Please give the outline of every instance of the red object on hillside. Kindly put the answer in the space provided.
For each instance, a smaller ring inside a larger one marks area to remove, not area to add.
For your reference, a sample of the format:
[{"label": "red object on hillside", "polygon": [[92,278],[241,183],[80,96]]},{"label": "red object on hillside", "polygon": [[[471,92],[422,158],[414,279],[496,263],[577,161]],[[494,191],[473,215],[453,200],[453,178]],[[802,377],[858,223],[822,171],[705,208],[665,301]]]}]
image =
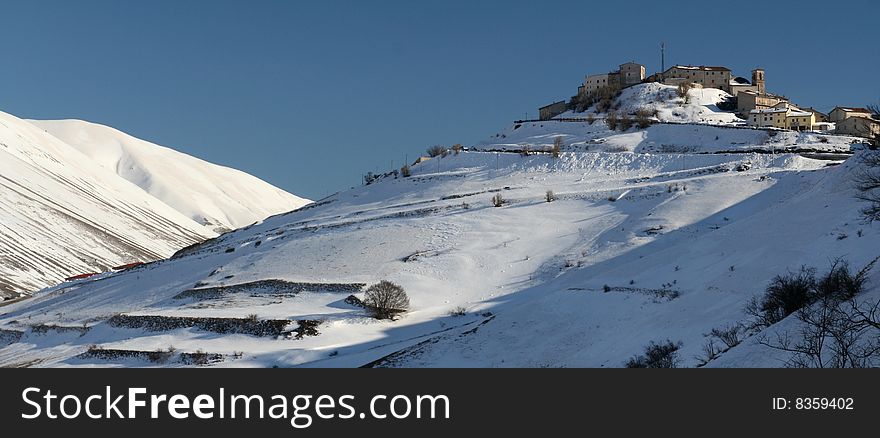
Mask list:
[{"label": "red object on hillside", "polygon": [[95,275],[98,275],[100,273],[94,272],[90,273],[86,273],[73,276],[65,278],[65,281],[71,281],[83,279],[91,277]]},{"label": "red object on hillside", "polygon": [[143,262],[132,262],[134,263],[130,263],[114,267],[112,269],[117,271],[129,269],[138,266],[143,265]]}]

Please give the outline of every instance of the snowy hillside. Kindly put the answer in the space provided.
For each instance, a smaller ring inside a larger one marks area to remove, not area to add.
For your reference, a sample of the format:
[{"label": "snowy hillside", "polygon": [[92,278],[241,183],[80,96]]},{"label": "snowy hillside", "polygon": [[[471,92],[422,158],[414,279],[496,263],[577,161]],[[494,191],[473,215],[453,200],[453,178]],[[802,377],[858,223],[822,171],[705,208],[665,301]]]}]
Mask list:
[{"label": "snowy hillside", "polygon": [[29,121],[77,149],[98,164],[140,187],[147,192],[191,219],[217,232],[221,232],[248,225],[271,215],[288,211],[302,206],[310,201],[290,194],[246,173],[233,169],[212,164],[188,155],[138,139],[110,127],[78,120],[36,121]]},{"label": "snowy hillside", "polygon": [[[693,366],[707,330],[743,318],[743,303],[760,292],[772,276],[800,264],[823,265],[829,257],[846,256],[857,267],[877,255],[880,229],[858,224],[859,203],[853,198],[850,165],[811,159],[792,154],[643,154],[570,151],[556,159],[546,154],[527,156],[509,153],[464,152],[416,165],[410,178],[387,179],[332,196],[320,203],[229,233],[183,252],[173,259],[110,277],[47,289],[33,298],[4,307],[0,327],[13,340],[0,350],[0,364],[39,366],[181,366],[208,363],[221,366],[619,366],[651,340],[681,340],[683,365]],[[404,285],[411,299],[412,310],[398,321],[375,321],[346,297],[384,278]],[[762,353],[726,364],[736,366],[773,365],[774,355]],[[494,208],[489,199],[499,192],[507,203]],[[553,190],[559,199],[547,204],[545,191]]]},{"label": "snowy hillside", "polygon": [[165,257],[182,247],[212,236],[212,233],[132,184],[122,179],[70,146],[29,123],[8,114],[0,113],[0,233],[0,288],[8,293],[34,291],[58,282],[71,275],[104,270],[110,267],[137,261],[147,261]]},{"label": "snowy hillside", "polygon": [[624,132],[609,130],[601,120],[592,122],[550,121],[517,123],[474,146],[478,150],[488,151],[505,150],[517,151],[527,147],[534,151],[549,150],[557,137],[561,137],[568,150],[600,152],[673,153],[765,152],[776,153],[789,151],[826,153],[848,153],[861,147],[862,140],[854,137],[782,130],[759,130],[747,128],[689,124],[655,124],[645,129],[632,128]]},{"label": "snowy hillside", "polygon": [[68,276],[108,271],[111,267],[166,258],[181,248],[214,236],[220,231],[257,222],[270,215],[292,210],[307,201],[280,190],[252,176],[136,139],[111,128],[79,121],[26,121],[0,112],[0,298],[14,297],[58,283]]},{"label": "snowy hillside", "polygon": [[[647,110],[653,117],[662,122],[695,123],[704,123],[722,125],[740,125],[745,124],[745,120],[739,118],[732,112],[720,110],[718,105],[730,98],[729,94],[719,89],[707,88],[695,88],[689,90],[687,99],[678,96],[678,87],[652,82],[636,85],[622,90],[620,96],[614,99],[613,109],[618,113],[634,115],[640,110]],[[604,113],[599,112],[595,105],[582,112],[567,111],[555,118],[586,118],[591,114],[597,117],[603,117]]]},{"label": "snowy hillside", "polygon": [[687,102],[677,96],[677,87],[655,83],[646,83],[624,89],[614,101],[616,114],[633,116],[642,109],[651,115],[652,125],[644,129],[636,126],[623,130],[610,130],[605,122],[606,113],[596,112],[595,106],[584,112],[566,112],[549,121],[516,123],[476,145],[476,149],[485,151],[506,150],[520,150],[524,147],[539,151],[550,149],[557,137],[561,137],[568,150],[600,152],[673,153],[762,152],[778,153],[783,152],[850,153],[855,145],[862,144],[863,139],[847,136],[772,129],[755,129],[743,126],[746,122],[731,112],[720,110],[717,105],[730,96],[724,91],[710,88],[690,90]]},{"label": "snowy hillside", "polygon": [[[0,366],[441,366],[618,367],[651,342],[679,341],[682,366],[700,366],[698,358],[710,330],[745,320],[745,303],[762,293],[770,278],[805,264],[822,269],[831,258],[844,257],[856,268],[880,255],[880,228],[860,222],[861,201],[855,200],[853,155],[866,147],[853,137],[744,128],[713,105],[725,97],[716,90],[695,90],[686,104],[669,94],[669,87],[649,85],[629,88],[617,103],[621,111],[655,105],[658,120],[650,126],[610,131],[603,119],[517,123],[475,146],[412,166],[410,178],[389,176],[179,251],[170,259],[122,273],[56,286],[0,309]],[[359,303],[366,287],[385,279],[405,287],[412,308],[396,321],[375,321]],[[707,366],[779,366],[783,357],[749,339],[711,361]],[[558,137],[563,141],[560,155],[533,152],[549,150]],[[492,197],[501,195],[503,202],[495,207]]]}]

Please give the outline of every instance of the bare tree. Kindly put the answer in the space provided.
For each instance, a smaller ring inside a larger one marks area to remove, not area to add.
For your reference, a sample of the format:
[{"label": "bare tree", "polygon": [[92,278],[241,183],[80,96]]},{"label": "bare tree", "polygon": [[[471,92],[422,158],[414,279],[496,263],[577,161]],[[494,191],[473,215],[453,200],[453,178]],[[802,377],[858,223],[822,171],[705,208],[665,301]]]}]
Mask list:
[{"label": "bare tree", "polygon": [[620,129],[620,131],[626,131],[630,129],[633,125],[633,120],[629,115],[625,114],[623,114],[619,119],[619,121],[618,125]]},{"label": "bare tree", "polygon": [[373,285],[368,288],[365,294],[364,304],[374,318],[379,319],[392,319],[398,314],[406,311],[410,307],[409,299],[402,286],[383,280],[378,283]]},{"label": "bare tree", "polygon": [[864,151],[860,159],[861,168],[855,179],[856,187],[858,190],[857,198],[869,204],[861,210],[862,216],[866,221],[871,222],[875,220],[880,220],[880,151]]},{"label": "bare tree", "polygon": [[653,114],[652,111],[646,108],[642,108],[637,111],[636,116],[636,122],[639,129],[644,129],[648,128],[651,124],[651,118]]},{"label": "bare tree", "polygon": [[678,85],[677,92],[678,97],[682,98],[685,104],[689,102],[689,91],[694,88],[694,84],[690,82],[683,82]]},{"label": "bare tree", "polygon": [[500,193],[496,193],[492,198],[492,203],[494,207],[501,207],[504,203],[505,202],[501,194]]},{"label": "bare tree", "polygon": [[801,329],[794,337],[788,332],[777,333],[774,340],[762,334],[757,341],[761,344],[777,350],[792,353],[787,365],[793,367],[820,368],[859,368],[875,366],[880,362],[880,302],[860,301],[858,295],[866,285],[868,273],[878,261],[878,256],[857,273],[853,274],[844,260],[835,260],[828,274],[818,280],[815,285],[814,299],[795,313]]},{"label": "bare tree", "polygon": [[426,151],[430,157],[444,156],[448,153],[448,149],[444,146],[440,145],[435,145],[430,147],[426,150]]},{"label": "bare tree", "polygon": [[558,136],[554,138],[554,143],[552,148],[551,149],[551,153],[554,158],[559,158],[561,154],[561,149],[563,142],[563,138],[560,136]]},{"label": "bare tree", "polygon": [[617,112],[611,111],[606,115],[605,120],[608,129],[613,131],[617,129],[618,125],[618,117],[616,113]]},{"label": "bare tree", "polygon": [[556,200],[557,198],[555,194],[552,190],[548,190],[545,195],[545,199],[547,203],[552,202]]}]

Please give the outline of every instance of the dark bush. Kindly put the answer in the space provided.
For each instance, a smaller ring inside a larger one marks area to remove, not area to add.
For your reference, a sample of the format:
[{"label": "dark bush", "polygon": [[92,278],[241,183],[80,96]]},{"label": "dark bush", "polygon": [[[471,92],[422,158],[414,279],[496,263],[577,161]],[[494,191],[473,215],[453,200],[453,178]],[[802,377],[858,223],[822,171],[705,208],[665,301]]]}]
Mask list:
[{"label": "dark bush", "polygon": [[401,286],[386,280],[383,280],[378,283],[371,286],[366,290],[364,304],[372,316],[377,319],[392,319],[398,314],[406,311],[409,307],[409,300],[405,290]]},{"label": "dark bush", "polygon": [[411,171],[409,165],[405,165],[400,168],[400,175],[405,178],[407,178],[411,176]]},{"label": "dark bush", "polygon": [[846,260],[838,259],[832,262],[829,272],[817,279],[814,268],[803,267],[797,272],[774,277],[768,286],[763,297],[754,299],[746,306],[746,312],[754,318],[754,328],[767,327],[780,321],[789,315],[810,305],[819,300],[827,300],[831,302],[842,302],[853,298],[863,290],[867,281],[867,271],[872,265],[857,273],[852,273]]},{"label": "dark bush", "polygon": [[675,343],[668,340],[663,343],[659,344],[652,342],[646,347],[644,355],[635,356],[627,361],[625,365],[628,368],[675,368],[679,365],[678,351],[681,347],[681,343]]},{"label": "dark bush", "polygon": [[816,283],[814,268],[802,267],[799,271],[794,273],[790,272],[774,277],[766,289],[763,297],[754,299],[747,305],[746,312],[755,318],[755,327],[767,327],[780,321],[789,315],[804,307],[812,301]]},{"label": "dark bush", "polygon": [[464,316],[467,314],[467,309],[462,306],[457,306],[450,311],[449,315],[457,317]]},{"label": "dark bush", "polygon": [[719,339],[728,349],[736,346],[741,343],[743,334],[743,326],[739,324],[735,324],[725,328],[713,328],[708,336]]},{"label": "dark bush", "polygon": [[440,145],[435,145],[430,147],[426,150],[427,154],[431,157],[444,156],[448,153],[448,149],[444,146]]},{"label": "dark bush", "polygon": [[838,259],[833,262],[828,273],[817,281],[815,287],[815,299],[826,297],[837,300],[843,301],[854,297],[863,290],[866,282],[866,277],[861,275],[855,274],[850,271],[848,262]]}]

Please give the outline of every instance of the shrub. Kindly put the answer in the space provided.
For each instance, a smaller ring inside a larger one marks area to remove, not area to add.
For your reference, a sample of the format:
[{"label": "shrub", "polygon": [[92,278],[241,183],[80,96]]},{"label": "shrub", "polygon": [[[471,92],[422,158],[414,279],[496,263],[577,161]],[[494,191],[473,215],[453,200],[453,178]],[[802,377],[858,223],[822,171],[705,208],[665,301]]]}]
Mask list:
[{"label": "shrub", "polygon": [[457,306],[450,311],[449,315],[457,317],[464,316],[467,314],[467,310],[462,306]]},{"label": "shrub", "polygon": [[398,314],[406,311],[409,307],[409,299],[405,291],[401,286],[386,280],[383,280],[378,283],[371,286],[366,290],[364,303],[371,315],[377,319],[392,319]]},{"label": "shrub", "polygon": [[677,92],[678,97],[683,98],[686,104],[688,100],[689,91],[694,87],[693,83],[689,82],[683,82],[678,85]]},{"label": "shrub", "polygon": [[371,172],[367,172],[364,176],[363,178],[365,183],[365,185],[369,185],[379,179],[379,175],[375,175]]},{"label": "shrub", "polygon": [[816,284],[815,269],[803,266],[797,273],[789,272],[783,275],[776,275],[767,287],[763,297],[754,299],[747,305],[746,312],[755,318],[755,327],[767,327],[780,321],[789,315],[809,304],[812,300],[812,294]]},{"label": "shrub", "polygon": [[402,177],[407,178],[411,176],[411,171],[409,165],[405,165],[400,168],[400,173]]},{"label": "shrub", "polygon": [[842,301],[853,298],[863,290],[867,280],[866,276],[855,274],[850,271],[849,264],[844,260],[838,259],[833,261],[828,273],[817,281],[815,285],[815,299],[827,297],[835,300]]},{"label": "shrub", "polygon": [[652,342],[645,348],[645,353],[642,355],[635,356],[627,361],[625,365],[628,368],[675,368],[679,365],[678,351],[682,344],[668,340],[663,343],[659,344]]},{"label": "shrub", "polygon": [[557,136],[554,140],[554,142],[553,146],[551,150],[551,153],[554,158],[559,158],[561,154],[561,149],[563,142],[563,140],[561,136]]},{"label": "shrub", "polygon": [[427,154],[431,157],[444,156],[448,153],[448,149],[444,146],[440,145],[435,145],[430,147],[426,150]]},{"label": "shrub", "polygon": [[863,219],[868,222],[872,222],[876,220],[880,220],[880,152],[874,151],[865,151],[860,159],[861,171],[856,177],[856,187],[859,192],[856,198],[869,204],[860,211]]},{"label": "shrub", "polygon": [[708,336],[716,338],[722,342],[728,349],[736,346],[740,344],[744,333],[743,326],[740,324],[735,324],[725,328],[713,328]]},{"label": "shrub", "polygon": [[815,268],[801,267],[800,272],[776,276],[769,284],[763,297],[754,299],[746,306],[746,312],[755,318],[753,326],[757,328],[767,327],[780,321],[789,315],[811,305],[817,301],[822,300],[832,303],[839,303],[853,298],[864,290],[867,280],[867,272],[873,267],[873,262],[857,273],[852,273],[846,260],[838,259],[833,261],[829,270],[825,275],[817,279]]},{"label": "shrub", "polygon": [[703,355],[695,357],[700,363],[696,367],[701,367],[718,358],[723,351],[715,343],[714,339],[710,339],[703,345]]},{"label": "shrub", "polygon": [[166,351],[160,348],[152,352],[147,353],[148,361],[159,364],[163,364],[169,361],[173,356],[176,351],[174,347],[169,347]]},{"label": "shrub", "polygon": [[547,203],[552,202],[556,200],[557,198],[555,194],[552,190],[548,190],[545,195],[545,199]]},{"label": "shrub", "polygon": [[619,122],[618,123],[620,131],[626,131],[630,129],[633,125],[633,121],[628,115],[624,114],[619,118]]},{"label": "shrub", "polygon": [[808,368],[855,368],[876,367],[880,362],[880,300],[859,300],[855,297],[861,292],[869,272],[880,258],[873,260],[855,275],[850,272],[847,265],[839,259],[833,262],[830,271],[817,281],[813,301],[798,310],[795,314],[800,325],[793,338],[789,332],[778,333],[774,341],[764,334],[760,335],[758,343],[765,346],[792,354],[786,365],[791,367]]},{"label": "shrub", "polygon": [[592,113],[588,113],[586,116],[586,120],[588,124],[592,125],[595,122],[596,118],[594,114]]},{"label": "shrub", "polygon": [[607,114],[605,118],[605,122],[608,129],[613,131],[617,129],[618,125],[618,117],[616,113],[612,111]]},{"label": "shrub", "polygon": [[492,203],[494,207],[501,207],[504,203],[505,202],[501,194],[500,193],[496,193],[492,198]]},{"label": "shrub", "polygon": [[457,155],[463,150],[463,146],[460,144],[454,144],[451,149],[455,155]]},{"label": "shrub", "polygon": [[639,129],[647,129],[651,124],[652,113],[649,109],[643,108],[637,111],[636,116],[636,123]]}]

